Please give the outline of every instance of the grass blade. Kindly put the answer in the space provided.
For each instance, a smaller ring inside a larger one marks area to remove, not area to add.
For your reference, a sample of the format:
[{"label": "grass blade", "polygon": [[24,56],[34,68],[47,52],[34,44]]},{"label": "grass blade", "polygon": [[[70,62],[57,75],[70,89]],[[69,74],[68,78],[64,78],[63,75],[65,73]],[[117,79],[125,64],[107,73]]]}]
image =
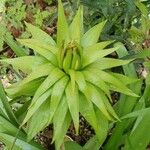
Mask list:
[{"label": "grass blade", "polygon": [[0,98],[6,111],[9,118],[14,125],[18,126],[18,123],[16,118],[12,110],[7,98],[5,94],[1,80],[0,81]]}]

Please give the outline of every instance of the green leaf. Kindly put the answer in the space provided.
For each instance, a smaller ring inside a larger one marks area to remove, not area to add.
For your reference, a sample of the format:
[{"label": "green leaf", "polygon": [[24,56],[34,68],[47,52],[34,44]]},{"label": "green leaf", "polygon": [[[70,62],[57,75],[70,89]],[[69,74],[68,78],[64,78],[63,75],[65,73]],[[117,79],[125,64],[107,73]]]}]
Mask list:
[{"label": "green leaf", "polygon": [[86,150],[84,149],[80,146],[80,145],[76,143],[71,141],[68,141],[64,143],[65,150]]},{"label": "green leaf", "polygon": [[148,134],[150,131],[149,124],[150,120],[149,113],[147,114],[145,114],[141,121],[140,121],[138,125],[134,131],[130,134],[129,135],[127,138],[124,149],[127,150],[135,148],[137,150],[145,150],[150,141],[150,134]]},{"label": "green leaf", "polygon": [[102,70],[108,69],[119,66],[125,65],[131,62],[133,60],[125,60],[110,58],[102,58],[93,63],[88,66],[88,67],[93,68],[91,67],[96,68],[98,68]]},{"label": "green leaf", "polygon": [[27,27],[27,30],[32,34],[32,38],[35,39],[36,39],[41,42],[43,42],[48,45],[51,46],[55,46],[56,44],[54,40],[49,36],[51,35],[49,35],[45,32],[41,30],[41,29],[37,27],[32,25],[33,24],[25,23]]},{"label": "green leaf", "polygon": [[[145,104],[146,106],[145,102],[146,104],[144,96],[142,96],[136,105],[134,109],[134,111],[138,110],[142,109],[140,110],[145,109]],[[142,120],[145,114],[143,113],[144,114],[140,113],[142,114],[137,117],[135,122],[132,128],[131,133],[134,132],[134,131]],[[134,117],[133,119],[135,119]],[[125,121],[125,120],[124,119],[124,121]]]},{"label": "green leaf", "polygon": [[37,90],[34,96],[32,101],[34,102],[35,101],[46,91],[50,88],[60,79],[65,75],[64,72],[63,72],[58,68],[54,68],[56,69],[53,69],[49,75],[40,86]]},{"label": "green leaf", "polygon": [[[46,124],[49,122],[49,116],[51,115],[50,106],[50,99],[47,99],[38,109],[31,118],[28,122],[27,130],[28,136],[28,141],[30,141],[38,132],[42,131],[45,127],[49,125],[50,124]],[[38,122],[40,123],[37,123]]]},{"label": "green leaf", "polygon": [[[121,142],[125,140],[123,134],[124,136],[124,132],[125,134],[127,130],[125,129],[132,128],[129,125],[135,118],[128,120],[122,120],[122,122],[117,122],[115,127],[112,133],[113,133],[112,135],[105,146],[105,149],[111,149],[112,147],[116,149],[118,149],[120,144],[121,144],[123,143]],[[130,113],[134,109],[136,104],[139,99],[140,98],[124,95],[125,94],[121,94],[119,100],[115,106],[115,110],[117,111],[120,116]],[[129,77],[136,78],[138,78],[137,75],[135,67],[133,63],[126,65],[122,67],[125,75]],[[128,56],[128,51],[124,46],[122,43],[117,43],[117,46],[121,46],[120,47],[117,51],[118,56],[121,58],[126,56],[127,54]],[[130,87],[135,93],[139,95],[141,94],[141,90],[142,82],[136,82],[135,84],[131,84]]]},{"label": "green leaf", "polygon": [[133,59],[131,58],[136,59],[140,59],[145,58],[150,56],[150,49],[144,49],[144,50],[136,52],[136,53],[128,55],[122,58],[123,59]]},{"label": "green leaf", "polygon": [[52,119],[62,98],[66,87],[69,80],[69,77],[67,76],[65,76],[57,82],[53,87],[51,97],[50,108],[49,112],[50,110],[50,114],[48,118],[49,118],[48,121],[49,122],[51,122]]},{"label": "green leaf", "polygon": [[97,50],[93,51],[84,51],[83,56],[83,67],[84,67],[94,62],[95,62],[100,59],[103,58],[103,57],[108,55],[117,50],[115,49],[117,48],[112,48],[108,49],[100,50],[95,51]]},{"label": "green leaf", "polygon": [[99,88],[105,93],[106,93],[110,100],[111,100],[111,98],[109,90],[109,86],[102,80],[96,75],[89,71],[83,71],[84,76],[86,81],[87,81],[93,84]]},{"label": "green leaf", "polygon": [[[72,81],[68,83],[68,84],[65,91],[66,93],[66,97],[68,105],[70,112],[71,115],[73,120],[76,131],[76,134],[78,134],[79,126],[79,98],[77,84],[76,86],[75,79],[73,82],[75,83],[71,83]],[[71,80],[73,80],[72,78]]]},{"label": "green leaf", "polygon": [[[32,141],[28,143],[26,141],[26,134],[20,130],[20,132],[18,128],[19,127],[14,126],[14,124],[13,124],[9,121],[1,116],[0,117],[0,141],[3,142],[8,149],[11,149],[13,145],[13,149],[18,150],[16,149],[22,150],[22,148],[26,149],[27,148],[32,149],[36,148],[40,150],[43,148],[39,146],[39,145]],[[16,137],[17,135],[17,139]],[[15,140],[15,144],[14,142]]]},{"label": "green leaf", "polygon": [[34,51],[34,48],[37,53],[39,51],[37,50],[36,49],[36,48],[40,49],[44,51],[47,51],[55,55],[57,54],[58,50],[59,49],[55,46],[50,45],[45,43],[40,40],[34,39],[18,39],[19,42],[24,45],[30,48],[34,47],[33,48]]},{"label": "green leaf", "polygon": [[64,141],[64,137],[69,127],[71,121],[71,117],[69,112],[68,111],[68,107],[66,99],[66,96],[64,95],[62,100],[54,116],[53,122],[54,124],[54,132],[53,141],[55,141],[56,149],[57,150],[59,150],[61,145],[62,145],[63,141]]},{"label": "green leaf", "polygon": [[15,140],[16,137],[15,137],[11,135],[9,135],[5,133],[0,133],[0,140],[4,143],[5,143],[8,149],[11,149],[12,147],[12,145],[14,142],[15,141],[15,144],[13,149],[18,150],[42,150],[43,148],[36,145],[31,145],[33,144],[28,143],[24,140],[17,138],[16,141]]},{"label": "green leaf", "polygon": [[15,111],[15,115],[17,118],[18,122],[22,122],[25,117],[26,114],[28,110],[27,109],[30,105],[31,104],[31,100],[27,100],[23,105],[22,103],[22,106],[17,109],[19,110]]},{"label": "green leaf", "polygon": [[114,42],[115,41],[103,41],[105,42],[100,42],[92,45],[88,47],[85,47],[84,50],[85,54],[86,52],[91,53],[94,51],[98,51],[102,50],[106,47]]},{"label": "green leaf", "polygon": [[58,16],[57,31],[57,43],[58,47],[61,47],[64,41],[66,42],[67,39],[68,41],[69,35],[69,31],[68,26],[64,12],[63,6],[61,0],[58,0]]},{"label": "green leaf", "polygon": [[102,112],[97,108],[95,108],[95,113],[96,111],[97,120],[100,122],[98,122],[101,126],[100,130],[101,129],[100,131],[101,135],[98,139],[98,142],[101,148],[102,143],[103,144],[107,137],[109,130],[109,122],[108,121]]},{"label": "green leaf", "polygon": [[109,102],[108,99],[103,92],[103,90],[102,92],[99,88],[98,92],[99,90],[100,97],[98,97],[102,100],[103,100],[104,103],[108,111],[111,115],[111,117],[112,115],[115,119],[120,120],[115,112],[113,108]]},{"label": "green leaf", "polygon": [[61,130],[62,130],[64,121],[68,111],[68,107],[66,99],[66,97],[64,94],[63,97],[56,111],[53,119],[54,129],[53,141],[51,142],[53,142],[60,136]]},{"label": "green leaf", "polygon": [[99,127],[95,136],[94,136],[88,141],[87,142],[84,146],[84,149],[89,150],[93,149],[94,150],[99,150],[99,149],[105,140],[107,136],[108,132],[108,121],[105,117],[99,110],[98,108],[95,108],[96,112],[95,110],[96,114],[97,122],[98,127]]},{"label": "green leaf", "polygon": [[45,45],[45,44],[38,41],[34,39],[18,39],[19,42],[23,45],[28,47],[32,49],[39,54],[48,60],[53,64],[54,64],[56,67],[58,63],[57,60],[56,55],[53,53],[56,53],[57,49],[56,47],[50,46]]},{"label": "green leaf", "polygon": [[50,97],[51,93],[52,90],[50,89],[48,90],[43,94],[35,101],[32,101],[28,109],[28,111],[23,121],[22,125],[24,125],[33,115],[45,101]]},{"label": "green leaf", "polygon": [[141,79],[133,78],[129,77],[118,73],[111,73],[113,72],[109,73],[114,76],[116,78],[123,82],[125,85],[132,84],[139,81]]},{"label": "green leaf", "polygon": [[79,104],[80,108],[80,112],[83,116],[89,123],[93,128],[94,129],[97,136],[97,137],[101,137],[101,133],[100,132],[101,128],[101,124],[98,124],[98,122],[94,109],[92,102],[85,97],[81,92],[80,94],[80,106]]},{"label": "green leaf", "polygon": [[105,105],[103,101],[104,100],[99,98],[101,97],[97,89],[96,88],[96,87],[89,83],[87,83],[87,89],[84,91],[81,92],[86,96],[86,98],[94,103],[100,110],[105,116],[107,119],[112,120],[111,116],[109,114]]},{"label": "green leaf", "polygon": [[38,56],[22,56],[24,57],[20,57],[11,59],[10,58],[8,59],[4,59],[0,60],[0,62],[4,62],[12,65],[15,69],[20,70],[21,70],[26,73],[30,73],[32,70],[36,69],[36,67],[46,62],[47,61],[43,58]]},{"label": "green leaf", "polygon": [[83,36],[81,40],[81,43],[82,47],[85,47],[83,48],[87,47],[92,46],[92,45],[97,43],[98,40],[104,26],[106,22],[105,20],[104,22],[102,22],[96,25],[86,32]]},{"label": "green leaf", "polygon": [[100,142],[99,141],[97,137],[98,136],[93,136],[90,140],[89,139],[85,145],[84,144],[84,149],[87,150],[91,150],[91,149],[95,150],[99,150],[100,147],[102,143]]},{"label": "green leaf", "polygon": [[[45,63],[41,65],[36,68],[36,70],[33,70],[25,79],[20,82],[19,82],[17,86],[23,86],[28,83],[39,78],[44,77],[49,75],[54,68],[54,66],[50,63]],[[14,85],[11,86],[14,87]],[[37,71],[38,69],[38,73]]]},{"label": "green leaf", "polygon": [[109,88],[113,88],[111,89],[116,90],[124,94],[136,97],[139,97],[129,89],[119,80],[113,76],[106,72],[99,70],[97,70],[93,68],[94,69],[90,69],[88,70],[94,72],[92,73],[98,76],[100,77],[98,78],[100,78],[104,81],[111,84],[113,85]]},{"label": "green leaf", "polygon": [[8,116],[12,123],[18,126],[18,123],[16,118],[12,110],[8,100],[5,94],[1,80],[0,81],[0,98],[6,111]]},{"label": "green leaf", "polygon": [[75,78],[77,85],[78,83],[79,89],[80,90],[82,91],[83,89],[83,91],[86,90],[87,87],[85,79],[83,73],[79,71],[76,71],[75,73],[75,77],[77,78]]},{"label": "green leaf", "polygon": [[82,33],[83,35],[83,9],[84,8],[80,7],[79,8],[70,26],[70,36],[72,40],[74,40],[79,44],[80,44]]},{"label": "green leaf", "polygon": [[146,17],[147,17],[149,13],[147,7],[141,2],[137,0],[137,1],[134,2],[135,4],[141,12],[143,16],[144,15]]},{"label": "green leaf", "polygon": [[37,79],[33,81],[26,84],[23,85],[25,86],[18,86],[19,82],[14,84],[6,89],[5,90],[7,94],[10,98],[16,98],[22,96],[33,96],[38,88],[41,84],[43,81],[42,77],[41,79]]},{"label": "green leaf", "polygon": [[2,102],[1,97],[0,100],[0,115],[5,118],[8,119],[8,116]]},{"label": "green leaf", "polygon": [[13,122],[12,123],[8,120],[1,116],[0,117],[0,133],[5,133],[15,135],[17,133],[18,129],[12,124]]},{"label": "green leaf", "polygon": [[19,44],[14,41],[12,36],[8,33],[6,35],[5,33],[4,40],[7,44],[8,45],[9,45],[12,50],[13,50],[16,55],[22,57],[20,56],[24,56],[28,55],[25,53],[25,49],[20,46]]},{"label": "green leaf", "polygon": [[65,135],[69,127],[71,121],[71,117],[69,113],[69,111],[66,116],[63,124],[60,132],[59,133],[59,137],[55,140],[55,144],[56,150],[59,150],[61,145],[62,145],[62,144],[64,140]]},{"label": "green leaf", "polygon": [[125,115],[120,118],[122,119],[126,119],[134,117],[137,117],[141,115],[146,115],[144,114],[150,113],[150,108],[146,108],[136,111],[134,111]]}]

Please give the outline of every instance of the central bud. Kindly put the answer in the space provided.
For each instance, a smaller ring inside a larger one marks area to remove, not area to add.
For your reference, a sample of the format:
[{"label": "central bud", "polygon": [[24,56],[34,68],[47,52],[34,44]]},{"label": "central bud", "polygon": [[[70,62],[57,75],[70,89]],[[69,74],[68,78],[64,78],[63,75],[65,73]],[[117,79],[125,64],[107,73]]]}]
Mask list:
[{"label": "central bud", "polygon": [[80,46],[76,43],[72,41],[73,42],[68,43],[66,47],[63,46],[61,53],[61,67],[67,74],[70,69],[74,70],[78,70],[81,69],[82,65],[81,66],[82,58],[82,48],[80,48]]}]

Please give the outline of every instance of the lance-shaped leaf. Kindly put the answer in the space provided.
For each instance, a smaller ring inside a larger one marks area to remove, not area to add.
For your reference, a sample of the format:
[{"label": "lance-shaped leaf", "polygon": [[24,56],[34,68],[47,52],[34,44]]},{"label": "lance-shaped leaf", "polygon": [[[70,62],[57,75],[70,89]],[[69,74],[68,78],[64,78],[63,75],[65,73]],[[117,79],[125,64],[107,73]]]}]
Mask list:
[{"label": "lance-shaped leaf", "polygon": [[51,46],[55,46],[56,44],[54,40],[45,32],[43,31],[39,28],[31,24],[27,23],[25,23],[28,31],[31,33],[33,39],[36,39],[40,41],[41,42],[43,42]]},{"label": "lance-shaped leaf", "polygon": [[64,143],[65,150],[86,150],[84,149],[80,146],[80,145],[75,142],[71,141],[68,141]]},{"label": "lance-shaped leaf", "polygon": [[110,92],[109,91],[109,87],[104,81],[97,77],[98,76],[89,71],[83,71],[84,77],[85,75],[85,80],[93,84],[98,87],[105,93],[106,93],[110,100],[111,100]]},{"label": "lance-shaped leaf", "polygon": [[17,117],[18,121],[19,122],[23,122],[23,118],[24,119],[26,114],[28,110],[27,109],[30,105],[31,104],[31,100],[29,100],[27,101],[19,107],[17,111],[15,111],[15,116]]},{"label": "lance-shaped leaf", "polygon": [[27,56],[27,52],[26,54],[25,49],[20,46],[13,38],[13,37],[10,32],[7,32],[4,36],[4,41],[8,44],[6,45],[10,45],[9,46],[14,52],[18,57],[25,56]]},{"label": "lance-shaped leaf", "polygon": [[97,117],[97,119],[99,122],[97,123],[101,124],[101,129],[100,134],[101,132],[101,136],[102,137],[98,138],[100,147],[104,142],[106,139],[109,129],[109,122],[108,121],[102,112],[97,108],[95,108],[95,112]]},{"label": "lance-shaped leaf", "polygon": [[8,116],[9,118],[12,122],[13,123],[17,126],[18,126],[17,118],[15,116],[12,110],[8,100],[5,93],[1,80],[0,81],[0,99]]},{"label": "lance-shaped leaf", "polygon": [[77,85],[78,83],[79,89],[80,91],[84,90],[82,91],[86,90],[87,86],[83,73],[79,71],[76,71],[75,73],[75,77],[77,78],[75,78]]},{"label": "lance-shaped leaf", "polygon": [[63,97],[55,113],[53,120],[54,128],[54,132],[53,141],[51,142],[54,142],[55,138],[56,140],[58,136],[59,138],[59,134],[62,128],[63,122],[64,124],[65,117],[68,111],[68,105],[66,100],[66,96],[64,94]]},{"label": "lance-shaped leaf", "polygon": [[86,32],[83,36],[81,40],[81,44],[83,48],[84,46],[84,48],[87,47],[92,46],[90,45],[96,44],[99,38],[100,34],[101,33],[104,26],[106,22],[105,20],[104,22],[102,22],[97,25],[96,25]]},{"label": "lance-shaped leaf", "polygon": [[113,108],[109,102],[108,99],[103,92],[99,89],[98,91],[99,93],[100,99],[103,100],[104,103],[108,111],[111,115],[112,116],[116,119],[119,120],[119,119]]},{"label": "lance-shaped leaf", "polygon": [[104,42],[100,42],[92,45],[88,47],[85,47],[84,50],[85,54],[87,52],[91,53],[90,52],[101,50],[102,50],[106,47],[113,43],[115,41],[102,41]]},{"label": "lance-shaped leaf", "polygon": [[8,116],[5,109],[3,104],[1,100],[1,97],[0,100],[0,115],[5,118],[8,119]]},{"label": "lance-shaped leaf", "polygon": [[34,96],[32,101],[34,102],[35,101],[45,92],[50,88],[52,88],[50,87],[54,85],[52,84],[54,84],[65,75],[60,69],[56,68],[55,68],[44,81],[37,90]]},{"label": "lance-shaped leaf", "polygon": [[58,47],[61,47],[63,42],[64,41],[69,39],[69,31],[67,22],[64,12],[63,6],[61,0],[58,0],[58,16],[57,31],[57,43]]},{"label": "lance-shaped leaf", "polygon": [[[22,149],[26,150],[24,149],[28,148],[26,149],[31,149],[42,150],[43,148],[36,143],[32,141],[28,143],[26,141],[26,136],[25,132],[22,132],[22,130],[19,131],[18,127],[14,126],[14,124],[13,124],[9,121],[1,116],[0,117],[0,141],[4,143],[6,148],[9,149],[13,148],[13,149],[17,150],[18,148],[19,150]],[[16,136],[17,134],[17,138]]]},{"label": "lance-shaped leaf", "polygon": [[[77,84],[76,86],[75,80],[73,81],[74,83],[69,82],[66,88],[66,97],[68,105],[70,112],[71,115],[73,120],[76,131],[77,135],[78,134],[79,124],[79,98]],[[71,80],[73,80],[72,78]]]},{"label": "lance-shaped leaf", "polygon": [[79,7],[78,11],[75,16],[71,24],[69,30],[70,28],[70,33],[69,31],[71,39],[74,40],[79,44],[80,44],[82,33],[83,35],[83,7]]},{"label": "lance-shaped leaf", "polygon": [[[16,140],[16,137],[5,133],[0,133],[0,140],[4,143],[5,143],[7,148],[9,149],[13,149],[12,148],[16,150],[43,150],[45,149],[35,144],[31,144],[26,142],[25,139],[23,141],[21,137],[20,140],[18,137]],[[12,146],[14,143],[15,145],[12,147]],[[15,140],[15,144],[14,142]]]},{"label": "lance-shaped leaf", "polygon": [[80,94],[80,99],[81,97],[80,104],[80,112],[83,116],[90,124],[93,128],[94,129],[97,136],[97,137],[101,137],[101,133],[100,132],[101,128],[101,124],[98,124],[99,121],[97,119],[93,105],[91,101],[87,99],[86,98],[81,92]]},{"label": "lance-shaped leaf", "polygon": [[4,62],[10,64],[15,68],[13,69],[17,69],[22,71],[26,73],[29,73],[33,70],[38,66],[46,62],[47,62],[46,59],[43,58],[38,56],[22,56],[24,57],[20,57],[11,59],[4,59],[0,60],[0,62]]},{"label": "lance-shaped leaf", "polygon": [[[49,45],[40,40],[34,39],[18,39],[19,42],[26,46],[30,48],[34,48],[33,51],[35,48],[35,50],[38,54],[38,49],[37,51],[36,48],[39,49],[39,48],[44,51],[45,49],[45,51],[49,51],[53,54],[56,55],[58,51],[58,48],[55,46]],[[34,43],[34,47],[33,45]]]},{"label": "lance-shaped leaf", "polygon": [[87,142],[84,146],[83,148],[87,150],[92,150],[90,149],[98,150],[99,150],[99,149],[104,142],[106,138],[108,133],[108,128],[109,130],[108,125],[108,120],[106,120],[106,119],[102,113],[97,109],[99,108],[95,108],[96,115],[98,122],[98,123],[100,127],[99,134],[101,136],[94,135],[96,136],[94,136],[88,141]]},{"label": "lance-shaped leaf", "polygon": [[71,116],[69,112],[68,112],[65,117],[64,123],[62,124],[61,131],[59,133],[59,137],[55,140],[55,144],[56,150],[60,150],[60,146],[61,146],[64,140],[64,138],[69,127],[71,120]]},{"label": "lance-shaped leaf", "polygon": [[129,139],[125,141],[125,145],[124,149],[127,150],[132,149],[133,147],[137,150],[145,150],[149,143],[150,139],[150,134],[148,134],[150,130],[149,125],[150,120],[149,113],[147,113],[147,115],[146,113],[138,124],[136,128],[135,127],[134,131],[129,134],[128,138]]},{"label": "lance-shaped leaf", "polygon": [[48,46],[34,39],[18,39],[19,42],[23,45],[28,47],[32,49],[36,52],[42,56],[46,59],[48,60],[53,64],[57,66],[57,59],[53,52],[54,50],[54,52],[57,51],[57,48],[52,46],[49,46],[49,49]]},{"label": "lance-shaped leaf", "polygon": [[123,84],[122,83],[121,81],[113,76],[106,72],[101,70],[97,70],[93,68],[91,69],[90,67],[89,71],[91,71],[96,75],[100,77],[98,78],[100,78],[104,81],[108,83],[112,84],[111,88],[116,88],[121,92],[127,95],[134,96],[134,97],[138,97],[139,96],[134,93],[128,88]]},{"label": "lance-shaped leaf", "polygon": [[[50,98],[46,100],[38,109],[34,114],[29,121],[28,125],[27,129],[28,127],[28,132],[27,130],[28,136],[28,141],[32,140],[32,139],[36,134],[42,130],[49,124],[47,124],[50,114],[51,116],[50,107]],[[41,123],[36,123],[39,122]]]},{"label": "lance-shaped leaf", "polygon": [[89,83],[87,83],[87,89],[84,91],[81,92],[86,96],[86,98],[94,103],[105,116],[107,119],[112,120],[112,118],[108,112],[103,100],[104,99],[100,99],[100,95],[97,89],[96,88],[96,87]]},{"label": "lance-shaped leaf", "polygon": [[16,98],[22,96],[32,96],[34,95],[36,91],[39,87],[43,81],[43,78],[39,78],[41,79],[37,79],[33,81],[26,84],[23,85],[25,86],[18,86],[19,84],[19,82],[14,84],[6,89],[5,90],[9,97],[12,98]]},{"label": "lance-shaped leaf", "polygon": [[135,117],[136,118],[142,115],[142,116],[148,114],[150,114],[150,108],[145,108],[135,111],[132,112],[125,115],[121,117],[122,121],[124,119],[132,118]]},{"label": "lance-shaped leaf", "polygon": [[109,48],[111,49],[106,49],[102,50],[92,51],[88,52],[84,51],[83,58],[83,67],[87,66],[88,65],[97,61],[98,60],[99,60],[105,56],[109,55],[110,54],[115,51],[116,51],[116,48]]},{"label": "lance-shaped leaf", "polygon": [[[0,117],[0,133],[6,133],[14,135],[17,133],[18,129],[9,121],[7,121],[9,120],[1,116]],[[22,134],[22,136],[23,136],[23,135]]]},{"label": "lance-shaped leaf", "polygon": [[102,142],[100,142],[97,137],[96,135],[94,136],[87,141],[87,142],[84,146],[85,149],[88,150],[94,149],[95,150],[99,150],[100,146],[101,148],[101,144],[103,141],[102,139]]},{"label": "lance-shaped leaf", "polygon": [[98,137],[99,136],[100,136],[99,128],[100,126],[98,124],[94,109],[92,102],[88,99],[86,99],[86,98],[81,92],[86,90],[87,86],[86,82],[84,78],[84,75],[80,72],[76,72],[76,81],[79,87],[79,90],[82,91],[78,94],[80,94],[79,97],[80,95],[79,108],[80,112],[87,121],[91,124],[95,131]]},{"label": "lance-shaped leaf", "polygon": [[32,101],[28,109],[28,111],[23,121],[22,125],[24,125],[33,115],[39,108],[50,96],[52,90],[50,89],[48,90],[35,101]]},{"label": "lance-shaped leaf", "polygon": [[121,81],[126,85],[134,83],[140,81],[140,79],[134,78],[129,77],[118,73],[114,73],[110,72],[111,76],[112,74],[113,76]]},{"label": "lance-shaped leaf", "polygon": [[51,98],[50,107],[50,114],[48,118],[49,118],[48,120],[48,124],[47,122],[48,125],[51,121],[55,113],[55,111],[56,111],[59,104],[62,99],[65,89],[69,80],[69,77],[67,76],[65,76],[57,82],[54,86],[52,90]]},{"label": "lance-shaped leaf", "polygon": [[[26,84],[32,81],[42,77],[48,76],[54,68],[54,66],[50,63],[45,63],[43,64],[38,67],[37,68],[37,69],[32,71],[23,81],[19,82],[17,86],[24,86],[24,84]],[[12,87],[14,87],[13,84]],[[38,73],[37,71],[38,69]]]},{"label": "lance-shaped leaf", "polygon": [[102,58],[93,63],[88,66],[88,67],[93,68],[98,68],[102,70],[109,69],[111,68],[120,66],[125,65],[131,62],[133,59],[131,60],[132,59],[128,60],[124,60],[111,58]]}]

